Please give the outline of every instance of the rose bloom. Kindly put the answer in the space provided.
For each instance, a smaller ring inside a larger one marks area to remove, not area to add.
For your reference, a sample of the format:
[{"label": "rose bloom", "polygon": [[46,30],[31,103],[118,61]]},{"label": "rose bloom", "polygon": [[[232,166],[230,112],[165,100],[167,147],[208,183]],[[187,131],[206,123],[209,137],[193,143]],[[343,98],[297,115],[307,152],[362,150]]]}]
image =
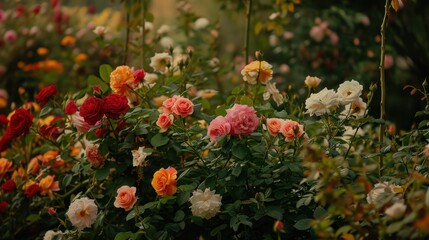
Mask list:
[{"label": "rose bloom", "polygon": [[197,91],[196,95],[199,97],[206,99],[209,99],[217,95],[218,93],[218,91],[217,90],[209,89],[203,89],[205,90],[201,90]]},{"label": "rose bloom", "polygon": [[6,181],[1,185],[1,188],[3,192],[3,193],[7,193],[11,192],[16,189],[16,184],[14,180],[12,179],[10,179]]},{"label": "rose bloom", "polygon": [[144,77],[144,80],[145,84],[151,84],[155,83],[158,79],[158,75],[153,73],[146,73]]},{"label": "rose bloom", "polygon": [[284,120],[277,118],[269,118],[265,121],[267,121],[267,128],[270,134],[274,136],[276,136],[280,131],[282,125],[284,121]]},{"label": "rose bloom", "polygon": [[307,76],[305,80],[304,81],[305,85],[310,88],[315,88],[320,85],[321,80],[320,78],[311,76]]},{"label": "rose bloom", "polygon": [[[382,182],[375,184],[373,189],[367,194],[367,198],[366,199],[369,204],[373,204],[374,205],[378,208],[380,208],[386,204],[388,200],[397,201],[401,200],[399,199],[402,197],[395,194],[400,193],[403,191],[401,187],[397,185],[389,183],[390,182]],[[394,196],[393,199],[390,197]]]},{"label": "rose bloom", "polygon": [[156,53],[155,56],[151,57],[150,68],[151,66],[154,70],[155,71],[164,74],[167,72],[168,72],[168,65],[171,65],[173,60],[172,56],[171,56],[167,53]]},{"label": "rose bloom", "polygon": [[81,105],[79,114],[84,118],[85,122],[86,122],[91,125],[95,125],[99,120],[101,120],[104,115],[104,109],[103,104],[104,106],[104,102],[102,99],[95,97],[91,96],[86,99],[82,105]]},{"label": "rose bloom", "polygon": [[161,113],[163,114],[160,114],[156,123],[157,126],[160,127],[160,131],[161,133],[167,131],[169,127],[173,124],[174,119],[173,115],[165,113]]},{"label": "rose bloom", "polygon": [[300,125],[298,122],[290,120],[284,120],[282,124],[280,130],[280,131],[286,139],[286,141],[292,141],[292,140],[300,138],[304,133],[303,129],[303,125]]},{"label": "rose bloom", "polygon": [[66,213],[72,224],[78,228],[79,230],[83,230],[85,228],[89,228],[95,221],[97,217],[98,208],[93,199],[90,199],[86,197],[84,197],[79,199],[75,199],[70,205],[68,210]]},{"label": "rose bloom", "polygon": [[171,109],[174,114],[183,118],[188,116],[192,114],[194,110],[194,105],[192,101],[184,97],[178,97]]},{"label": "rose bloom", "polygon": [[22,108],[18,108],[14,113],[10,119],[9,125],[6,131],[5,135],[9,135],[12,139],[16,138],[22,135],[28,134],[30,128],[33,122],[32,123],[33,116],[29,111]]},{"label": "rose bloom", "polygon": [[344,83],[340,84],[338,90],[337,89],[338,99],[340,103],[340,104],[344,105],[358,101],[363,89],[363,86],[358,83],[357,81],[353,80],[350,81],[345,81]]},{"label": "rose bloom", "polygon": [[40,188],[38,184],[36,183],[35,183],[31,185],[25,190],[24,194],[25,194],[27,198],[31,198],[33,197],[39,192]]},{"label": "rose bloom", "polygon": [[211,143],[212,142],[216,142],[217,141],[217,137],[220,137],[229,134],[231,130],[231,126],[229,122],[227,121],[225,117],[221,116],[218,116],[210,122],[210,124],[207,130],[207,133],[210,138]]},{"label": "rose bloom", "polygon": [[65,114],[70,115],[71,115],[77,112],[78,108],[76,102],[74,100],[70,100],[67,104],[65,108]]},{"label": "rose bloom", "polygon": [[118,66],[115,70],[111,72],[110,77],[110,86],[114,94],[115,93],[121,95],[128,95],[131,91],[131,89],[135,89],[138,87],[139,81],[136,81],[136,80],[133,75],[133,72],[131,68],[127,66]]},{"label": "rose bloom", "polygon": [[263,94],[263,99],[267,101],[272,95],[272,97],[275,103],[276,101],[277,106],[281,105],[283,103],[284,99],[282,95],[281,95],[279,91],[276,87],[276,83],[267,83],[266,86],[265,90]]},{"label": "rose bloom", "polygon": [[11,136],[6,135],[4,136],[0,139],[0,152],[2,152],[9,148],[9,146],[12,140]]},{"label": "rose bloom", "polygon": [[332,108],[337,106],[338,104],[338,99],[337,95],[334,90],[333,90],[325,88],[324,89],[317,93],[312,93],[309,98],[306,99],[305,105],[307,110],[306,113],[311,115],[310,116],[314,115],[319,116],[320,116],[326,113],[330,113]]},{"label": "rose bloom", "polygon": [[11,178],[15,181],[15,182],[24,180],[26,178],[26,174],[25,170],[21,165],[19,168],[14,171]]},{"label": "rose bloom", "polygon": [[224,118],[230,123],[231,127],[230,135],[236,136],[241,134],[246,135],[251,134],[256,129],[259,124],[259,120],[254,109],[255,108],[250,107],[246,105],[235,104],[231,109],[226,110],[227,114]]},{"label": "rose bloom", "polygon": [[12,30],[7,30],[9,31],[6,31],[3,38],[5,42],[9,42],[11,43],[15,42],[17,38],[17,34],[16,31]]},{"label": "rose bloom", "polygon": [[91,145],[93,144],[88,144],[85,150],[85,153],[88,160],[93,166],[97,167],[101,165],[104,161],[105,160],[105,156],[100,155],[99,152],[99,145],[97,144]]},{"label": "rose bloom", "polygon": [[40,190],[40,194],[43,196],[48,194],[51,199],[53,198],[53,191],[59,191],[59,183],[58,181],[54,181],[54,176],[48,175],[40,180],[39,184]]},{"label": "rose bloom", "polygon": [[257,80],[258,81],[262,83],[265,84],[270,80],[272,79],[272,65],[271,65],[265,61],[259,62],[261,61],[254,61],[245,66],[241,72],[244,81],[248,82],[250,84],[256,84]]},{"label": "rose bloom", "polygon": [[44,135],[44,136],[52,139],[55,140],[60,136],[63,131],[63,129],[58,128],[56,125],[52,124],[47,125],[45,124],[39,128],[39,132]]},{"label": "rose bloom", "polygon": [[107,32],[107,28],[103,26],[97,26],[93,31],[96,35],[100,36],[100,37],[106,34]]},{"label": "rose bloom", "polygon": [[13,163],[5,158],[0,158],[0,177],[1,177],[6,173],[11,170],[12,165]]},{"label": "rose bloom", "polygon": [[319,26],[313,26],[310,30],[309,34],[312,39],[313,39],[317,42],[321,42],[323,39],[325,35],[325,29],[323,27]]},{"label": "rose bloom", "polygon": [[133,76],[135,80],[135,81],[140,82],[145,79],[145,77],[146,73],[145,73],[144,69],[137,69],[139,70],[135,70],[133,73]]},{"label": "rose bloom", "polygon": [[77,131],[83,133],[87,133],[89,130],[93,125],[88,124],[80,114],[81,113],[77,112],[71,115],[71,123],[72,123],[75,128],[76,126]]},{"label": "rose bloom", "polygon": [[40,91],[35,97],[36,102],[40,104],[41,108],[42,107],[47,103],[50,98],[58,92],[57,87],[55,84],[51,84],[41,89]]},{"label": "rose bloom", "polygon": [[197,19],[194,23],[194,30],[198,30],[206,28],[209,24],[209,20],[207,18],[201,17]]},{"label": "rose bloom", "polygon": [[340,117],[344,117],[350,115],[351,115],[359,119],[363,117],[365,113],[367,104],[364,102],[363,102],[362,98],[359,98],[359,100],[345,106],[345,110],[342,112]]},{"label": "rose bloom", "polygon": [[117,195],[115,199],[114,206],[117,208],[122,208],[126,211],[128,211],[132,209],[134,205],[137,201],[137,199],[135,195],[136,193],[136,187],[122,186],[117,191]]},{"label": "rose bloom", "polygon": [[114,119],[118,119],[120,115],[124,114],[125,113],[129,110],[128,99],[124,96],[116,94],[109,94],[104,100],[103,111],[105,115],[109,118]]},{"label": "rose bloom", "polygon": [[5,201],[1,201],[3,202],[0,202],[0,213],[1,213],[5,212],[7,208],[9,205],[9,203]]},{"label": "rose bloom", "polygon": [[139,147],[138,150],[132,150],[133,161],[133,165],[134,167],[143,166],[145,165],[145,162],[144,162],[147,156],[149,156],[151,153],[144,152],[145,147]]},{"label": "rose bloom", "polygon": [[63,236],[65,233],[61,232],[63,231],[58,231],[48,230],[45,234],[43,240],[51,240],[55,239],[57,240],[61,240]]},{"label": "rose bloom", "polygon": [[407,208],[407,206],[401,202],[397,202],[385,210],[385,215],[393,219],[397,219],[401,218],[404,214]]},{"label": "rose bloom", "polygon": [[284,225],[282,221],[278,220],[274,223],[273,227],[273,231],[276,232],[284,232],[282,233],[286,232],[284,230]]},{"label": "rose bloom", "polygon": [[172,109],[177,99],[181,97],[180,96],[174,95],[174,96],[163,101],[162,105],[163,109],[162,110],[163,112],[168,114],[172,113]]},{"label": "rose bloom", "polygon": [[169,167],[166,169],[162,168],[156,172],[154,173],[153,178],[151,182],[151,184],[154,189],[159,196],[170,196],[175,194],[177,190],[177,184],[176,180],[177,176],[177,172],[175,168],[171,167]]},{"label": "rose bloom", "polygon": [[191,206],[190,207],[193,215],[196,216],[203,218],[208,220],[209,219],[213,217],[219,212],[220,212],[220,208],[222,204],[221,199],[222,201],[222,196],[218,195],[220,194],[215,194],[215,190],[211,191],[207,188],[203,191],[199,189],[195,191],[193,191],[193,195],[190,197],[189,201],[191,202]]},{"label": "rose bloom", "polygon": [[43,157],[40,155],[36,157],[33,157],[30,161],[27,166],[27,174],[31,174],[36,175],[39,173],[41,167],[39,163],[39,158]]}]

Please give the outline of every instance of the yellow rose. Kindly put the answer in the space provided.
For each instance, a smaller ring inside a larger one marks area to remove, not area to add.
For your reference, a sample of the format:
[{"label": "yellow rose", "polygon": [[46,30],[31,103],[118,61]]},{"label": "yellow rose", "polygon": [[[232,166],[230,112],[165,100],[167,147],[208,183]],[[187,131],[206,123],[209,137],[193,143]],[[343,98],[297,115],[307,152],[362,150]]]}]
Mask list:
[{"label": "yellow rose", "polygon": [[138,86],[138,82],[134,80],[132,69],[127,66],[118,66],[110,75],[110,86],[113,92],[120,95],[126,95],[132,90],[130,89],[134,89]]},{"label": "yellow rose", "polygon": [[273,67],[268,62],[264,61],[254,61],[245,66],[241,72],[244,81],[248,82],[250,84],[254,84],[258,81],[261,83],[265,84],[270,80],[272,79],[272,73],[273,73],[271,69]]}]

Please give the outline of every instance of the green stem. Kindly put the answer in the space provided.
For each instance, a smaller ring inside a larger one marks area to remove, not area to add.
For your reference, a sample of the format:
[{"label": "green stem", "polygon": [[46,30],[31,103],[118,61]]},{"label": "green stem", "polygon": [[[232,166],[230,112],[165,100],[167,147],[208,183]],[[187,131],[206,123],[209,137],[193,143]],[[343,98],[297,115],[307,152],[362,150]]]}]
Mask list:
[{"label": "green stem", "polygon": [[141,5],[142,19],[142,23],[141,23],[143,27],[142,35],[141,40],[141,64],[142,68],[144,68],[145,60],[144,55],[145,37],[145,31],[144,27],[145,25],[146,11],[146,7],[145,0],[141,0]]},{"label": "green stem", "polygon": [[386,0],[385,6],[385,10],[383,20],[381,26],[381,44],[380,67],[379,65],[380,73],[380,86],[381,90],[380,105],[380,119],[381,123],[379,127],[378,137],[379,139],[379,150],[378,170],[379,176],[382,176],[383,160],[383,155],[382,150],[384,138],[385,129],[385,125],[384,121],[386,113],[385,110],[386,100],[385,77],[385,31],[387,24],[387,19],[390,6],[392,0]]},{"label": "green stem", "polygon": [[[126,28],[125,45],[125,49],[124,56],[123,65],[126,65],[128,56],[129,40],[130,30],[129,26],[130,18],[130,14],[128,10],[126,8],[127,13],[126,14],[126,25],[125,23]],[[143,32],[145,31],[143,25]]]},{"label": "green stem", "polygon": [[[246,66],[249,62],[249,46],[250,32],[251,20],[251,16],[252,0],[247,0],[246,14],[245,29],[245,35],[244,48],[245,56],[244,56]],[[244,84],[245,84],[244,88],[246,95],[248,90],[249,85],[246,81]]]}]

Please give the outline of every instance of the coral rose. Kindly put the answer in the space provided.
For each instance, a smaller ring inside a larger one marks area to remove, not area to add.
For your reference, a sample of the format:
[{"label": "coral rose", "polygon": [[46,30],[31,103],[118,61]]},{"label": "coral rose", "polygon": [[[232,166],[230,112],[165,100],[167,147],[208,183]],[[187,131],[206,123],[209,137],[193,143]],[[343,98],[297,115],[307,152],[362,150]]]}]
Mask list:
[{"label": "coral rose", "polygon": [[231,126],[229,122],[222,116],[218,116],[210,122],[210,124],[207,130],[207,134],[210,138],[211,143],[212,142],[216,142],[217,141],[217,137],[220,137],[229,134],[231,130]]},{"label": "coral rose", "polygon": [[280,130],[280,131],[286,139],[286,141],[291,141],[295,139],[299,138],[304,134],[303,127],[302,125],[301,125],[297,122],[290,120],[285,120],[282,124]]},{"label": "coral rose", "polygon": [[270,134],[274,136],[276,136],[280,131],[282,125],[284,121],[284,120],[277,118],[268,118],[267,121],[267,128]]},{"label": "coral rose", "polygon": [[6,131],[6,135],[10,136],[13,139],[18,137],[22,135],[28,134],[30,128],[32,124],[33,115],[27,110],[26,110],[22,108],[18,108],[15,112],[10,119],[9,125]]},{"label": "coral rose", "polygon": [[192,114],[194,110],[194,105],[191,100],[188,99],[183,97],[178,97],[171,109],[172,111],[175,115],[183,117],[183,118],[188,116]]},{"label": "coral rose", "polygon": [[176,95],[163,101],[162,105],[163,109],[162,110],[163,112],[168,114],[172,113],[172,109],[177,99],[180,98],[180,97]]},{"label": "coral rose", "polygon": [[40,91],[35,97],[36,102],[40,104],[41,108],[42,107],[47,103],[50,98],[58,92],[57,90],[57,86],[55,84],[51,84],[41,89]]},{"label": "coral rose", "polygon": [[103,109],[104,102],[102,99],[91,96],[86,99],[82,105],[81,105],[79,114],[84,118],[85,122],[86,122],[91,125],[95,125],[99,120],[101,120],[104,114]]},{"label": "coral rose", "polygon": [[133,73],[131,68],[127,66],[118,66],[115,70],[111,72],[110,77],[110,86],[113,92],[120,95],[126,95],[132,90],[130,89],[135,89],[138,87],[139,81],[138,81],[134,78]]},{"label": "coral rose", "polygon": [[118,119],[120,115],[125,113],[129,110],[128,99],[124,96],[116,94],[112,94],[108,96],[104,99],[104,101],[103,110],[105,115],[109,118],[114,119]]},{"label": "coral rose", "polygon": [[168,167],[167,169],[162,168],[156,172],[154,174],[151,184],[154,189],[159,196],[170,196],[175,194],[177,190],[177,188],[176,183],[177,173],[176,169],[172,167]]},{"label": "coral rose", "polygon": [[230,109],[226,110],[227,114],[224,118],[230,123],[231,127],[230,135],[236,136],[241,134],[246,135],[251,134],[257,127],[259,123],[259,120],[254,109],[254,108],[244,105],[236,104]]},{"label": "coral rose", "polygon": [[41,168],[39,161],[41,161],[38,159],[43,157],[40,155],[31,159],[27,166],[27,174],[31,174],[36,175],[38,174]]},{"label": "coral rose", "polygon": [[136,193],[136,187],[122,186],[117,191],[117,195],[115,199],[114,206],[117,208],[122,208],[126,211],[128,211],[132,209],[134,205],[137,201],[137,199],[135,195]]},{"label": "coral rose", "polygon": [[161,113],[163,114],[160,114],[156,123],[157,126],[160,127],[160,131],[161,133],[167,131],[169,127],[173,124],[174,119],[173,115],[165,113]]}]

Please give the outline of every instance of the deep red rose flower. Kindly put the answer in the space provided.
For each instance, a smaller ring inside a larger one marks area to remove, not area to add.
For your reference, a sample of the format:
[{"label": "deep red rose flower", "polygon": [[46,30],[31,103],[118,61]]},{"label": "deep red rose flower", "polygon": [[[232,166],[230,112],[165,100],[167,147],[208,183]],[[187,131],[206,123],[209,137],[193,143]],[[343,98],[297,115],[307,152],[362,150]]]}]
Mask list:
[{"label": "deep red rose flower", "polygon": [[16,184],[14,180],[12,179],[7,180],[5,183],[4,182],[1,186],[3,192],[6,193],[12,192],[12,191],[16,189]]},{"label": "deep red rose flower", "polygon": [[80,108],[80,114],[88,124],[93,125],[94,125],[100,120],[101,120],[104,114],[103,108],[104,102],[102,99],[91,96],[84,101]]},{"label": "deep red rose flower", "polygon": [[143,69],[139,69],[133,72],[133,76],[135,80],[135,82],[139,82],[143,81],[143,80],[145,76],[145,71]]},{"label": "deep red rose flower", "polygon": [[88,7],[88,12],[91,14],[95,13],[96,10],[94,5],[92,4],[91,3]]},{"label": "deep red rose flower", "polygon": [[33,5],[32,12],[37,15],[40,11],[41,10],[41,6],[39,5],[35,5],[34,7]]},{"label": "deep red rose flower", "polygon": [[123,114],[129,110],[128,99],[124,96],[116,94],[111,94],[104,99],[104,103],[103,108],[104,106],[104,112],[106,116],[112,119],[118,119],[121,114]]},{"label": "deep red rose flower", "polygon": [[42,108],[46,103],[47,103],[51,96],[55,95],[58,91],[56,86],[55,84],[51,84],[41,89],[39,93],[37,94],[35,98],[37,103],[39,103]]},{"label": "deep red rose flower", "polygon": [[3,202],[0,202],[0,213],[1,213],[5,212],[7,208],[9,205],[9,203],[5,201],[1,201]]},{"label": "deep red rose flower", "polygon": [[27,198],[31,198],[36,195],[39,191],[40,188],[38,184],[36,183],[34,184],[33,184],[26,189],[25,194]]},{"label": "deep red rose flower", "polygon": [[12,139],[11,138],[9,135],[7,135],[3,136],[0,140],[0,152],[2,152],[9,148],[9,144],[10,145]]},{"label": "deep red rose flower", "polygon": [[0,114],[0,124],[5,124],[6,126],[9,122],[9,120],[8,120],[6,115],[4,114]]},{"label": "deep red rose flower", "polygon": [[22,108],[18,108],[13,115],[10,120],[10,122],[5,134],[7,137],[7,135],[12,139],[16,138],[24,134],[28,134],[30,128],[32,124],[33,115],[27,110],[26,110]]},{"label": "deep red rose flower", "polygon": [[101,94],[102,91],[101,90],[100,86],[96,85],[94,85],[93,88],[93,93],[96,94]]},{"label": "deep red rose flower", "polygon": [[119,120],[116,127],[114,132],[116,133],[114,134],[120,134],[118,133],[124,129],[130,125],[124,121],[126,120],[122,119],[120,120]]},{"label": "deep red rose flower", "polygon": [[98,138],[102,138],[104,135],[108,130],[108,128],[102,128],[104,127],[96,129],[95,134]]},{"label": "deep red rose flower", "polygon": [[52,125],[47,125],[45,124],[39,128],[39,131],[45,136],[54,140],[55,140],[60,136],[63,131],[55,125],[51,124]]},{"label": "deep red rose flower", "polygon": [[70,115],[71,115],[77,112],[78,107],[77,106],[75,101],[74,100],[70,100],[67,104],[65,108],[65,114]]}]

